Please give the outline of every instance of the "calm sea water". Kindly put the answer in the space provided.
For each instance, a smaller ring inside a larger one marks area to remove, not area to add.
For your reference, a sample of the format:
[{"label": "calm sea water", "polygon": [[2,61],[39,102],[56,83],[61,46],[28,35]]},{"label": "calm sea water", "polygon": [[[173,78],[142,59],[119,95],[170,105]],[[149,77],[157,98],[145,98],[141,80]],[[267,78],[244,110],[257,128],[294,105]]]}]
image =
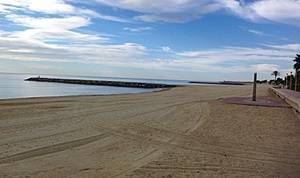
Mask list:
[{"label": "calm sea water", "polygon": [[[54,96],[61,96],[84,95],[96,95],[100,94],[104,95],[113,94],[122,94],[137,93],[152,92],[158,89],[149,89],[131,88],[121,87],[99,86],[80,85],[72,84],[50,83],[24,81],[24,79],[31,77],[35,77],[38,75],[16,74],[0,74],[0,99],[19,98],[37,97]],[[119,78],[88,77],[74,76],[63,76],[39,75],[42,77],[70,78],[83,79],[87,79],[117,81],[122,81],[145,82],[153,83],[174,84],[181,85],[187,84],[187,81],[161,80],[141,79]]]}]

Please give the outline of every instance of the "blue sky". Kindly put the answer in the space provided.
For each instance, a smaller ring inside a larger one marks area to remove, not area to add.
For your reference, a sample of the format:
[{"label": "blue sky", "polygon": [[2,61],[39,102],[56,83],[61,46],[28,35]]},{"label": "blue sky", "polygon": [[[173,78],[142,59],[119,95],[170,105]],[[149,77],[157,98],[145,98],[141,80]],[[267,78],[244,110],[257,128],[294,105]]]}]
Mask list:
[{"label": "blue sky", "polygon": [[292,60],[296,53],[300,53],[300,0],[258,0],[254,1],[236,0],[97,0],[21,0],[0,0],[0,72],[81,75],[96,76],[145,78],[203,80],[251,80],[253,72],[259,72],[259,78],[271,78],[270,73],[274,70],[279,70],[283,76],[292,69]]}]

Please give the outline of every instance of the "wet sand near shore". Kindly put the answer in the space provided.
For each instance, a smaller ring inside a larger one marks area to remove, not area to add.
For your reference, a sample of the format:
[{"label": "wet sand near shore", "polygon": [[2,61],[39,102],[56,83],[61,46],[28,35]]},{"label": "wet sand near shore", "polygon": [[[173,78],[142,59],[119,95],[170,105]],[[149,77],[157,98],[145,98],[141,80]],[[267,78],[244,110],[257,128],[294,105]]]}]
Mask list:
[{"label": "wet sand near shore", "polygon": [[[251,85],[243,86],[198,86],[178,87],[159,92],[123,95],[58,97],[8,100],[0,100],[0,177],[149,177],[300,177],[300,121],[291,108],[280,108],[225,104],[220,99],[226,97],[251,96]],[[258,85],[258,96],[271,96],[266,85]]]}]

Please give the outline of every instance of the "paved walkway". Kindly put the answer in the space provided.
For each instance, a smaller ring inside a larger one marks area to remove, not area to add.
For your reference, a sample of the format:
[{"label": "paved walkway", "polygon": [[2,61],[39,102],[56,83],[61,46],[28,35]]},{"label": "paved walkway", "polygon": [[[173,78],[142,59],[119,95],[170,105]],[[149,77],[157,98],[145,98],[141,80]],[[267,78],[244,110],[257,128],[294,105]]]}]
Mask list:
[{"label": "paved walkway", "polygon": [[295,109],[299,112],[300,112],[300,92],[292,91],[294,90],[282,89],[278,89],[272,88],[272,91],[277,95],[283,99]]},{"label": "paved walkway", "polygon": [[269,97],[257,97],[256,101],[252,101],[252,97],[229,97],[231,98],[227,98],[223,99],[223,102],[230,104],[237,104],[244,105],[255,106],[272,107],[291,107],[283,101],[283,100],[275,98]]}]

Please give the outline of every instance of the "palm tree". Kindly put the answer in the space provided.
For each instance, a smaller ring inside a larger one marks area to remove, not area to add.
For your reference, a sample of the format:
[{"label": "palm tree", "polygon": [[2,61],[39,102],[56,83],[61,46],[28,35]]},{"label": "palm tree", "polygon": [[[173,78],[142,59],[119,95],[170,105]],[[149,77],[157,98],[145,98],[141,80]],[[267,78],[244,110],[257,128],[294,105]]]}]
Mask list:
[{"label": "palm tree", "polygon": [[273,71],[271,75],[274,75],[275,77],[275,83],[278,75],[279,77],[280,73],[277,71]]},{"label": "palm tree", "polygon": [[300,54],[296,54],[296,56],[294,60],[293,61],[295,62],[294,67],[294,69],[299,69],[300,67]]},{"label": "palm tree", "polygon": [[293,61],[295,62],[294,66],[295,72],[295,91],[297,91],[297,87],[298,83],[297,85],[298,76],[297,78],[298,74],[298,70],[300,69],[300,56],[298,53]]}]

